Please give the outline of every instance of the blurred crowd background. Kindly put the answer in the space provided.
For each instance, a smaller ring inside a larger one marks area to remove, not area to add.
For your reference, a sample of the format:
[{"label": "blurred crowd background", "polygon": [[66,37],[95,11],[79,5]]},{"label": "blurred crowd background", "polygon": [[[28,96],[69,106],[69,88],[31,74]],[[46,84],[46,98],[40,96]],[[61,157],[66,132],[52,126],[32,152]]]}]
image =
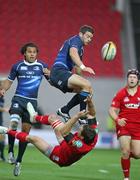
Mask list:
[{"label": "blurred crowd background", "polygon": [[[86,76],[91,82],[93,86],[95,104],[97,111],[97,118],[100,124],[100,131],[107,131],[110,127],[110,122],[108,126],[109,117],[108,116],[108,109],[115,92],[121,87],[125,85],[125,77],[126,73],[129,68],[136,68],[140,70],[140,4],[139,0],[91,0],[31,0],[0,0],[0,78],[7,77],[7,76],[12,65],[20,59],[22,58],[20,54],[20,49],[22,45],[28,42],[33,42],[37,44],[40,50],[39,53],[39,59],[43,59],[51,67],[52,64],[63,41],[73,35],[78,33],[80,26],[87,24],[93,26],[95,29],[95,34],[93,42],[90,46],[86,47],[84,58],[84,63],[94,69],[96,73],[95,77]],[[56,112],[57,109],[65,104],[73,94],[64,94],[44,81],[39,92],[39,107],[43,113],[49,113]],[[101,57],[101,49],[103,44],[111,40],[117,45],[117,54],[115,59],[110,62],[103,61]],[[16,82],[15,82],[11,89],[6,93],[5,100],[6,106],[10,106],[10,102],[15,90]],[[4,123],[6,126],[9,122],[9,117],[6,113],[4,116]],[[78,109],[74,109],[71,113],[73,113]]]}]

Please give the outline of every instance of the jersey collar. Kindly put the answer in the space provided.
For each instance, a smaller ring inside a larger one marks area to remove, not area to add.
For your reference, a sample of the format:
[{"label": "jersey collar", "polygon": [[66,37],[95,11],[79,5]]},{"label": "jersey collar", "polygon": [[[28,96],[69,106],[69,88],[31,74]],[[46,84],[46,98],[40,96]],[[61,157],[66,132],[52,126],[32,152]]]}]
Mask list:
[{"label": "jersey collar", "polygon": [[35,65],[37,63],[37,59],[32,63],[28,63],[25,59],[24,62],[25,64],[29,66]]}]

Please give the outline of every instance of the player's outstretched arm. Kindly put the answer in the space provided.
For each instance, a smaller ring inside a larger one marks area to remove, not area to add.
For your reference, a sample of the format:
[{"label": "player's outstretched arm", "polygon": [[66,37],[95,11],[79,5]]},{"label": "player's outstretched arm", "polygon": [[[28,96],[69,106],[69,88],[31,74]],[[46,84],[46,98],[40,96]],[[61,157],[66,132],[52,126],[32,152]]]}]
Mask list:
[{"label": "player's outstretched arm", "polygon": [[43,68],[43,71],[44,75],[46,78],[48,80],[50,76],[50,70],[47,68]]},{"label": "player's outstretched arm", "polygon": [[89,113],[89,115],[93,116],[94,118],[96,114],[94,103],[93,105],[92,97],[87,97],[87,105]]},{"label": "player's outstretched arm", "polygon": [[89,67],[86,67],[82,62],[79,56],[78,51],[76,48],[72,47],[71,49],[70,47],[70,55],[74,63],[79,67],[80,67],[81,70],[89,73],[95,75],[95,73],[93,69]]},{"label": "player's outstretched arm", "polygon": [[6,80],[0,81],[0,96],[4,96],[6,91],[10,88],[13,82],[14,81],[11,81],[7,79]]},{"label": "player's outstretched arm", "polygon": [[60,133],[61,131],[62,136],[64,136],[68,134],[69,134],[69,133],[74,125],[79,119],[79,118],[84,117],[90,112],[87,111],[81,111],[79,112],[68,121],[60,128]]}]

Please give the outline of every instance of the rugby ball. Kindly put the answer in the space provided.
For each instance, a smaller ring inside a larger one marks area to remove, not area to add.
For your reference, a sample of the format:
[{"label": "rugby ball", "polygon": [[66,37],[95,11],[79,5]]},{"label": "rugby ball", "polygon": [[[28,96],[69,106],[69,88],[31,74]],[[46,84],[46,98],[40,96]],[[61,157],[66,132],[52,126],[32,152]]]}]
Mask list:
[{"label": "rugby ball", "polygon": [[115,58],[117,51],[117,49],[115,43],[111,41],[108,41],[108,42],[104,44],[101,50],[101,55],[103,60],[106,61],[111,61]]}]

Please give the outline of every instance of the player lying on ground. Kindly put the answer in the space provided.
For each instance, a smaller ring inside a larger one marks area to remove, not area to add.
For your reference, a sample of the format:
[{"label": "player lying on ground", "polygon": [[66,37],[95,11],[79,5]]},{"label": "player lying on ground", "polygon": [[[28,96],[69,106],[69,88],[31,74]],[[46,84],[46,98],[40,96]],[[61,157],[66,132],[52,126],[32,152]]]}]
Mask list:
[{"label": "player lying on ground", "polygon": [[[59,120],[57,116],[56,115],[42,116],[34,115],[36,114],[31,103],[28,103],[27,108],[29,112],[31,117],[31,121],[35,120],[40,122],[43,124],[50,124],[54,130],[56,136],[59,143],[59,145],[53,146],[49,144],[44,140],[41,138],[37,136],[28,135],[27,133],[23,132],[18,132],[10,130],[8,130],[8,128],[0,126],[0,133],[4,134],[5,133],[9,134],[23,142],[29,142],[33,144],[36,148],[51,160],[60,166],[68,166],[72,164],[80,159],[86,154],[93,149],[96,144],[98,135],[97,134],[97,124],[96,119],[94,115],[94,111],[92,102],[90,99],[88,102],[88,112],[84,112],[84,111],[79,112],[74,116],[67,122],[65,124]],[[88,118],[86,119],[87,123],[88,124],[80,126],[79,130],[73,134],[70,132],[73,126],[78,120],[79,118],[84,116]]]}]

